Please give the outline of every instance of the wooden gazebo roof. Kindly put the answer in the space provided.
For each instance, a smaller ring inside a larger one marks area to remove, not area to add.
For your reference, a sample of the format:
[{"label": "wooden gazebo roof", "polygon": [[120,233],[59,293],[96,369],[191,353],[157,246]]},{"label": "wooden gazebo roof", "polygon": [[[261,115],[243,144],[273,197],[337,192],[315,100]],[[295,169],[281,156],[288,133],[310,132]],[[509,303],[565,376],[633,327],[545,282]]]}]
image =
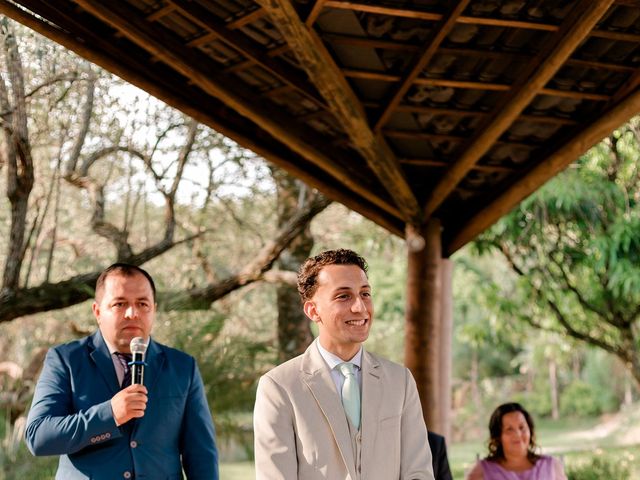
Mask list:
[{"label": "wooden gazebo roof", "polygon": [[408,225],[419,229],[431,217],[442,223],[444,252],[452,254],[600,139],[637,112],[640,101],[640,0],[389,0],[385,1],[301,0],[0,0],[0,12],[25,24],[197,118],[397,234],[403,235]]}]

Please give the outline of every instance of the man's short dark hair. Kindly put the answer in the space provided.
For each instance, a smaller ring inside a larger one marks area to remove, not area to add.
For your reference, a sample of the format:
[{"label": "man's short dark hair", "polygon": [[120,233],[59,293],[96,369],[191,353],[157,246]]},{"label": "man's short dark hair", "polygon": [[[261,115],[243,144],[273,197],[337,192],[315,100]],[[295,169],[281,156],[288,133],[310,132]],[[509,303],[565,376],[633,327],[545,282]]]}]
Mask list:
[{"label": "man's short dark hair", "polygon": [[137,274],[141,274],[148,280],[152,290],[154,304],[156,300],[156,289],[155,284],[150,274],[139,266],[125,263],[114,263],[102,272],[98,278],[96,283],[95,294],[95,298],[98,303],[100,301],[104,291],[104,285],[107,278],[111,275],[121,275],[127,277]]},{"label": "man's short dark hair", "polygon": [[357,266],[367,273],[368,267],[365,259],[352,250],[346,249],[338,249],[325,251],[313,257],[308,258],[301,266],[298,273],[297,286],[302,302],[305,302],[313,297],[318,287],[317,278],[322,268],[328,265],[353,265]]}]

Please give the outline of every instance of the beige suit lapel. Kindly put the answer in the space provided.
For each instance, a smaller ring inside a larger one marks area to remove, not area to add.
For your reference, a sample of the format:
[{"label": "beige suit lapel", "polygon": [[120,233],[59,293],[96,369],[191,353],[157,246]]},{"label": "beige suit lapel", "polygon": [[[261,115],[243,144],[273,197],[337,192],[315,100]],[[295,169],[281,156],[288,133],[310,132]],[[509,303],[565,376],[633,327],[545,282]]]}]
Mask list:
[{"label": "beige suit lapel", "polygon": [[367,478],[367,468],[382,460],[373,458],[374,450],[379,423],[379,413],[383,395],[382,369],[378,361],[368,352],[364,351],[362,359],[362,406],[361,413],[362,417],[361,426],[362,441],[361,462],[363,468],[362,473],[362,478]]},{"label": "beige suit lapel", "polygon": [[345,465],[352,479],[356,479],[355,470],[355,463],[348,426],[345,414],[329,369],[314,342],[309,347],[304,355],[301,367],[301,374],[303,382],[308,386],[317,402],[319,407],[329,424]]}]

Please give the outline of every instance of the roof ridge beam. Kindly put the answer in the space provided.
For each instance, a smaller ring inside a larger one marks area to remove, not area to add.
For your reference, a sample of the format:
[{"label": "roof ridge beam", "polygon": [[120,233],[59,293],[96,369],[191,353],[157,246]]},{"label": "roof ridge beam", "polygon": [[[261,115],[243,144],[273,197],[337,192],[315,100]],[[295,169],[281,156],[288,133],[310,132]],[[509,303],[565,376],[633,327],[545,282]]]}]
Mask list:
[{"label": "roof ridge beam", "polygon": [[549,38],[535,59],[530,62],[527,70],[521,76],[522,80],[515,84],[507,98],[493,109],[493,113],[470,140],[456,162],[444,175],[427,198],[425,206],[425,217],[429,218],[439,208],[468,172],[489,150],[491,146],[512,124],[530,103],[544,88],[548,82],[581,43],[609,8],[614,0],[582,0],[566,18],[559,31]]},{"label": "roof ridge beam", "polygon": [[324,45],[313,29],[304,24],[289,0],[256,0],[269,13],[272,23],[278,28],[296,56],[299,62],[329,105],[330,109],[345,131],[354,147],[363,157],[380,182],[388,191],[402,213],[404,222],[419,225],[422,219],[421,210],[415,195],[411,189],[400,164],[395,155],[382,136],[373,132],[370,127],[363,107]]}]

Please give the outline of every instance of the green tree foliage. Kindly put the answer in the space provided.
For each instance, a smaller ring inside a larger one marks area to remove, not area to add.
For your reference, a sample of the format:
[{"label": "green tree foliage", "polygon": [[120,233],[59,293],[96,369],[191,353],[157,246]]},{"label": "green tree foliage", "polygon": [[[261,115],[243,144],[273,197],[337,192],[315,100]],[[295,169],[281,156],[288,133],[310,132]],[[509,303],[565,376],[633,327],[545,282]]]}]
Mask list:
[{"label": "green tree foliage", "polygon": [[537,328],[561,333],[604,350],[618,357],[640,384],[640,347],[638,335],[638,319],[640,312],[640,211],[637,206],[640,195],[640,165],[637,160],[640,149],[640,119],[635,119],[614,132],[584,155],[572,166],[526,200],[474,244],[481,253],[497,252],[505,261],[514,275],[497,278],[484,290],[492,305],[505,319],[520,319]]}]

